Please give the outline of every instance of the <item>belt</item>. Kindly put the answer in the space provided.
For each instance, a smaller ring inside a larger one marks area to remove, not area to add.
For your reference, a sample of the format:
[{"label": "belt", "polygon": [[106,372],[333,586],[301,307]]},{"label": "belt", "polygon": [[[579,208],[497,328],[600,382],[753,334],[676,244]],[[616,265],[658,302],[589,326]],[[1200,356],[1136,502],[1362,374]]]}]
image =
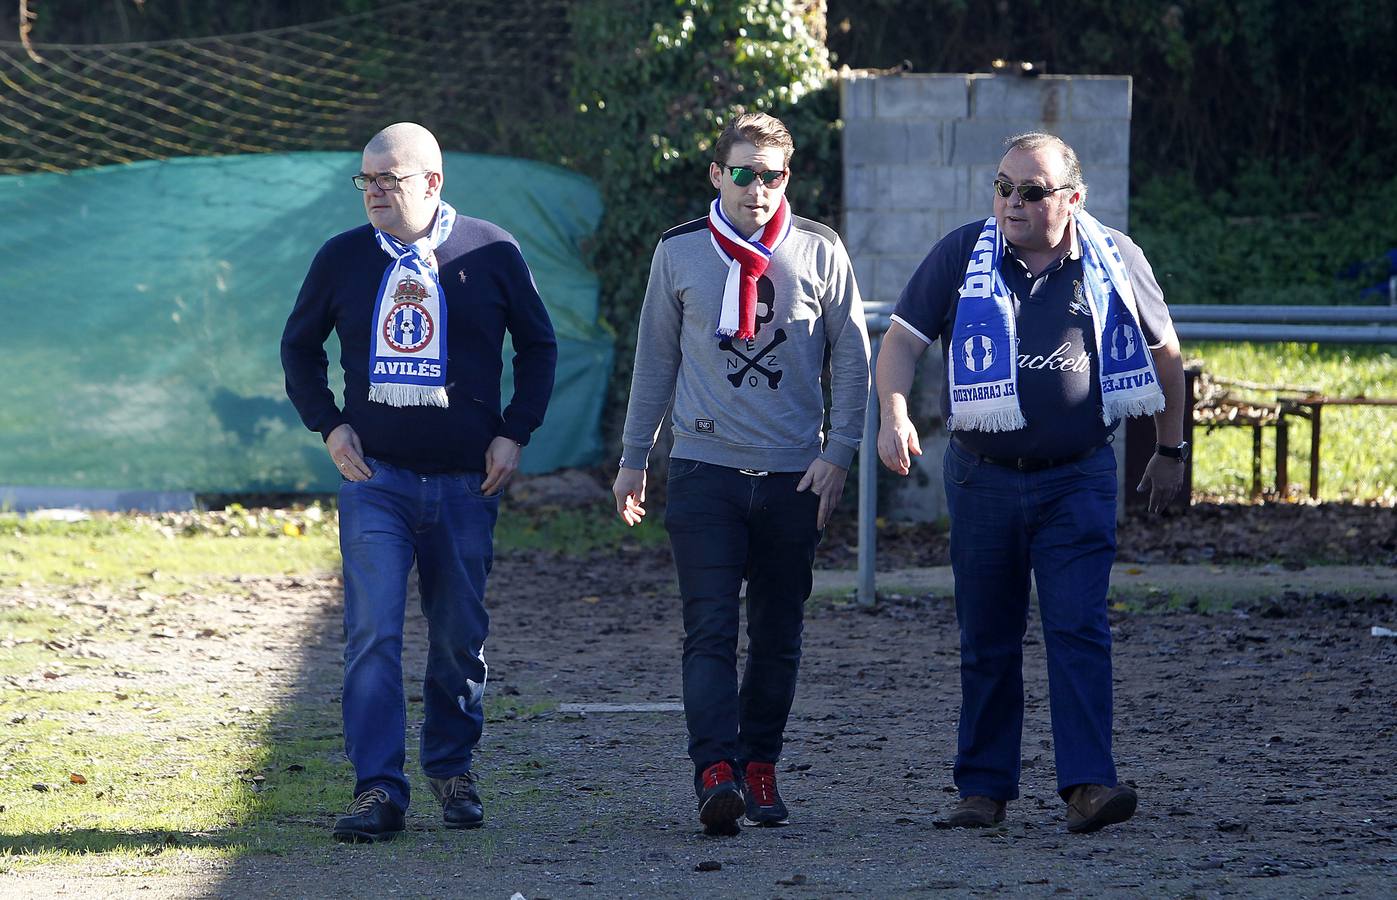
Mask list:
[{"label": "belt", "polygon": [[956,442],[960,450],[982,462],[1023,472],[1034,472],[1071,464],[1085,460],[1099,450],[1102,445],[1092,446],[1075,455],[1056,458],[1012,457],[999,457],[976,453]]}]

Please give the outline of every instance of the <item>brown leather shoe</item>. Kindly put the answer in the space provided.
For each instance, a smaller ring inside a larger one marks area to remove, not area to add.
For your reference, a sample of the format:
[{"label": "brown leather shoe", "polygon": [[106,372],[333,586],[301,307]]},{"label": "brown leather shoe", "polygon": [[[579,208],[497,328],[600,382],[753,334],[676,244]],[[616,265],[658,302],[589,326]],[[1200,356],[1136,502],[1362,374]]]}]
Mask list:
[{"label": "brown leather shoe", "polygon": [[985,796],[975,795],[964,797],[956,804],[947,820],[949,827],[988,827],[1001,823],[1005,817],[1005,801],[997,801]]},{"label": "brown leather shoe", "polygon": [[1090,833],[1109,825],[1124,822],[1132,817],[1137,807],[1137,794],[1132,788],[1122,785],[1112,787],[1096,784],[1081,784],[1070,789],[1066,798],[1068,806],[1067,816],[1068,830],[1075,833]]}]

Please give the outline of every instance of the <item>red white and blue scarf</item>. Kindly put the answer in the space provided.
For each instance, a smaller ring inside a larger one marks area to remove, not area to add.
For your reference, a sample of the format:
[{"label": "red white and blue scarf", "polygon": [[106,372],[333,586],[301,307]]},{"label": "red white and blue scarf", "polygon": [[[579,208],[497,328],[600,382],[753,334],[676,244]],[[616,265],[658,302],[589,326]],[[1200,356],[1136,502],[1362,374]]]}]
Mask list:
[{"label": "red white and blue scarf", "polygon": [[792,219],[787,199],[782,195],[779,207],[765,226],[750,237],[742,236],[722,211],[719,200],[715,199],[710,206],[708,225],[713,246],[728,267],[719,322],[716,331],[717,337],[749,340],[755,337],[756,319],[757,281],[765,272],[772,256],[791,231]]},{"label": "red white and blue scarf", "polygon": [[374,230],[379,246],[392,258],[381,281],[373,319],[374,337],[371,352],[368,400],[395,406],[449,406],[446,388],[446,359],[447,311],[433,252],[449,235],[457,216],[450,204],[440,202],[433,228],[421,240],[408,244],[383,231]]}]

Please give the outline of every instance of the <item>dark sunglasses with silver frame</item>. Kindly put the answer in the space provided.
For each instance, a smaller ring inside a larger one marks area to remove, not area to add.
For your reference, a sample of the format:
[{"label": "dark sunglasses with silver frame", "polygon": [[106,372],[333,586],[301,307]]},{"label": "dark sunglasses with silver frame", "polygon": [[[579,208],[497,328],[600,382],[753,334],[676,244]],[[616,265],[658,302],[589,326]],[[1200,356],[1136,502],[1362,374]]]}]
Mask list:
[{"label": "dark sunglasses with silver frame", "polygon": [[1072,189],[1072,185],[1066,185],[1053,188],[1046,188],[1040,185],[1030,184],[1015,185],[1007,181],[996,179],[993,183],[994,188],[999,197],[1008,199],[1016,190],[1022,200],[1026,202],[1037,202],[1042,200],[1048,195],[1059,191]]}]

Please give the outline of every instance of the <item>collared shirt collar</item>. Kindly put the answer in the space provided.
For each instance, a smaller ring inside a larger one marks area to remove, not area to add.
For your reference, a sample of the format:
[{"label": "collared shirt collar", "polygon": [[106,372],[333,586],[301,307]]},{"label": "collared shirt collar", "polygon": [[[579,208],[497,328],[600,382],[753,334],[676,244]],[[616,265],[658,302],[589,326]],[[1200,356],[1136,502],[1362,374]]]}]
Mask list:
[{"label": "collared shirt collar", "polygon": [[[1069,244],[1068,253],[1051,266],[1038,273],[1038,277],[1061,268],[1066,262],[1079,259],[1082,254],[1077,231],[1075,218],[1069,220],[1067,231],[1069,238]],[[1005,241],[1005,250],[1014,261],[1026,271],[1028,271],[1028,267],[1014,250],[1013,246]]]}]

